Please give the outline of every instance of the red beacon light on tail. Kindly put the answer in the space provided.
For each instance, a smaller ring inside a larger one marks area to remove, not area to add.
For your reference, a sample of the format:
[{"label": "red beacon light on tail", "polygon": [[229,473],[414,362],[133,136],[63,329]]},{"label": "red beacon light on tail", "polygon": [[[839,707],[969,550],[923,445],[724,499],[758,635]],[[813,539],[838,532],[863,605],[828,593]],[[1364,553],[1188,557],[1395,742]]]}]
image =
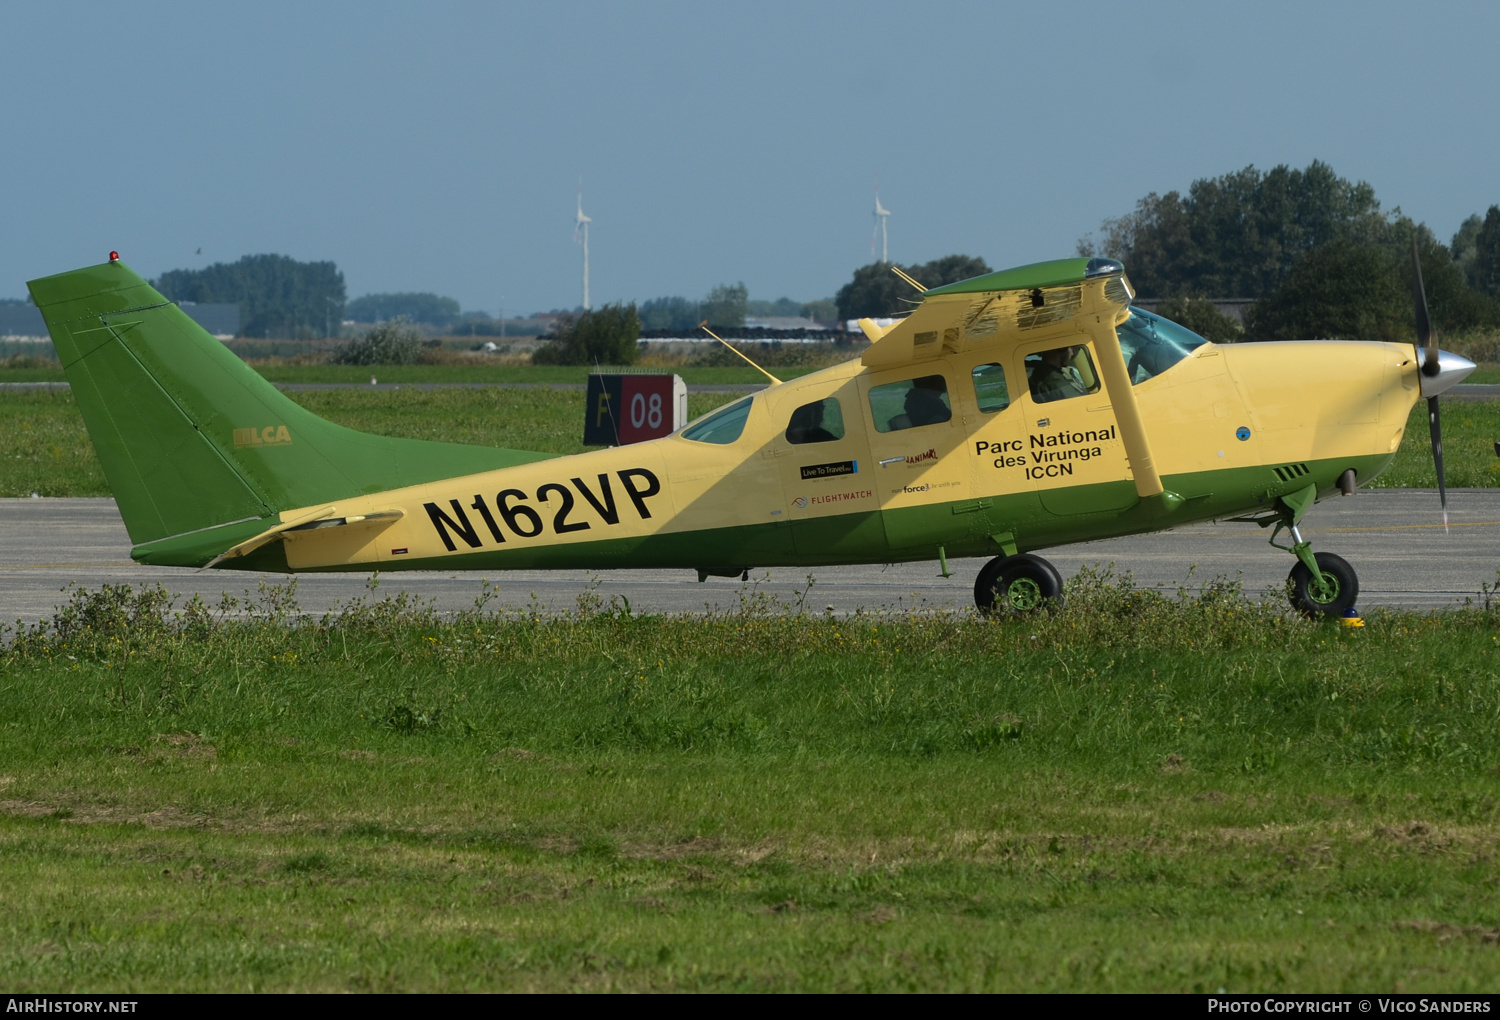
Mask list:
[{"label": "red beacon light on tail", "polygon": [[117,263],[120,259],[119,253],[116,251],[111,251],[109,254],[109,263]]}]

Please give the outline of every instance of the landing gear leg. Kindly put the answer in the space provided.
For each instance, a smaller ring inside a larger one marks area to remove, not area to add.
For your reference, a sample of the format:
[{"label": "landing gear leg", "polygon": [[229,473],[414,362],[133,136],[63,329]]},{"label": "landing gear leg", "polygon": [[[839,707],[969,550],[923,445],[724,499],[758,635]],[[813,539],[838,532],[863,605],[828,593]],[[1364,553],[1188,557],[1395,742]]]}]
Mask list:
[{"label": "landing gear leg", "polygon": [[1047,561],[1030,553],[995,558],[982,568],[976,580],[974,594],[976,606],[984,614],[997,613],[1024,614],[1052,605],[1059,605],[1062,600],[1062,582],[1059,572]]}]

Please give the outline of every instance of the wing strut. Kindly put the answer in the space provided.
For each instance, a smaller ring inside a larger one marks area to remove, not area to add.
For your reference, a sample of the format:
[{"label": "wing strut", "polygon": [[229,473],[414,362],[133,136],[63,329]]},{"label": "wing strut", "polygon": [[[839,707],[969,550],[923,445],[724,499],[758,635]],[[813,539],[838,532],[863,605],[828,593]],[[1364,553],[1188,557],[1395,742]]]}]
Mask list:
[{"label": "wing strut", "polygon": [[1104,383],[1112,405],[1134,479],[1137,494],[1141,500],[1164,504],[1163,509],[1170,509],[1181,502],[1181,497],[1165,491],[1154,462],[1149,440],[1135,397],[1114,323],[1118,308],[1105,298],[1106,279],[1096,279],[1083,283],[1083,308],[1076,321],[1094,339]]}]

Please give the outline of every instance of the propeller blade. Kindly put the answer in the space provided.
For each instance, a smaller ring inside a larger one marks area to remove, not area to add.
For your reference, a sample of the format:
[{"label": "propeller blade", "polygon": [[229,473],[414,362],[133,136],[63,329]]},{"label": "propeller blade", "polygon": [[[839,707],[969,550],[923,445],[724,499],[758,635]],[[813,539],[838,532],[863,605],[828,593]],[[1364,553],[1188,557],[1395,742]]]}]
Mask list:
[{"label": "propeller blade", "polygon": [[1416,313],[1416,326],[1419,345],[1424,348],[1423,373],[1430,376],[1438,374],[1439,368],[1438,350],[1435,343],[1423,284],[1416,235],[1412,239],[1412,253],[1414,302]]},{"label": "propeller blade", "polygon": [[[1412,239],[1413,289],[1418,341],[1424,349],[1424,358],[1421,370],[1424,375],[1435,376],[1440,373],[1440,361],[1428,310],[1422,278],[1417,239],[1414,232]],[[1449,531],[1449,524],[1442,445],[1439,397],[1435,395],[1428,398],[1428,412],[1430,436],[1444,522],[1445,533]]]},{"label": "propeller blade", "polygon": [[1446,500],[1446,493],[1440,417],[1439,396],[1428,397],[1428,411],[1430,435],[1437,480],[1444,520],[1445,532],[1449,531],[1449,521]]}]

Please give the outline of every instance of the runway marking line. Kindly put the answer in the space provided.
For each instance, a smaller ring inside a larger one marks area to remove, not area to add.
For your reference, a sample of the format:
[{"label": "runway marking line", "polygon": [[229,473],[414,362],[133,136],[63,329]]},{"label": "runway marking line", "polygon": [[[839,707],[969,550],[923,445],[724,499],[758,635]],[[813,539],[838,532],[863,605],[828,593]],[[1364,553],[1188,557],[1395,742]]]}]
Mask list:
[{"label": "runway marking line", "polygon": [[28,565],[0,565],[0,571],[9,570],[49,569],[102,567],[137,566],[133,561],[110,561],[106,562],[73,563]]},{"label": "runway marking line", "polygon": [[1472,527],[1500,525],[1500,521],[1495,522],[1455,522],[1448,525],[1434,523],[1430,524],[1375,526],[1332,528],[1317,529],[1328,533],[1424,529]]},{"label": "runway marking line", "polygon": [[[1228,540],[1244,540],[1260,538],[1261,532],[1233,531],[1217,527],[1192,524],[1152,534],[1129,536],[1135,538],[1148,538],[1175,534],[1199,538],[1212,538]],[[1443,523],[1431,524],[1366,526],[1354,527],[1303,527],[1304,533],[1309,535],[1342,533],[1444,528]],[[1452,522],[1448,528],[1500,526],[1500,521],[1490,522]],[[1117,541],[1117,539],[1102,539],[1076,544],[1082,546]]]}]

